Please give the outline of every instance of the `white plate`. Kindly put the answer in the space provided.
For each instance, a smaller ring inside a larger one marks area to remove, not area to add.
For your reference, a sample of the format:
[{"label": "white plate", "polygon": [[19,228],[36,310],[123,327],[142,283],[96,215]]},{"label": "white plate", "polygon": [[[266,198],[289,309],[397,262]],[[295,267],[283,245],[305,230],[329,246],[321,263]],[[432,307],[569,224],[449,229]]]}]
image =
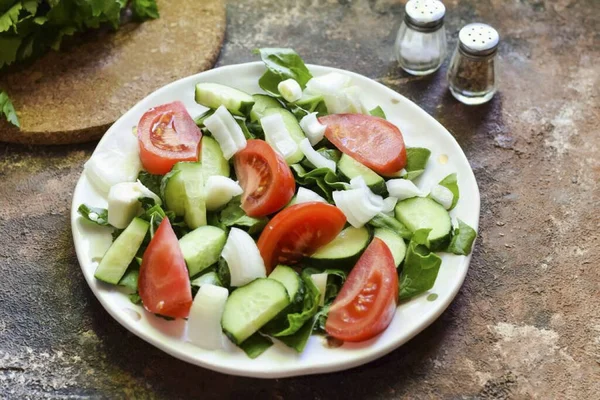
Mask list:
[{"label": "white plate", "polygon": [[[71,216],[73,234],[76,251],[84,276],[96,297],[113,318],[137,336],[179,359],[213,370],[236,375],[264,378],[273,378],[322,373],[347,369],[369,362],[390,352],[408,341],[439,317],[455,296],[462,284],[468,268],[470,257],[442,254],[443,263],[434,288],[429,292],[439,295],[435,301],[427,301],[427,293],[399,306],[390,326],[380,335],[370,341],[358,344],[346,344],[338,348],[326,348],[323,337],[313,335],[301,355],[278,342],[257,359],[251,360],[243,352],[232,345],[228,351],[206,351],[185,341],[185,320],[165,321],[146,312],[139,306],[134,306],[120,290],[94,280],[93,274],[97,263],[92,260],[102,255],[110,243],[110,233],[106,229],[91,227],[80,219],[76,208],[82,203],[106,208],[106,199],[95,190],[83,173],[74,192]],[[426,171],[417,181],[418,186],[426,190],[450,173],[457,172],[461,196],[457,207],[450,213],[477,229],[479,220],[480,200],[477,184],[469,163],[456,141],[446,129],[417,105],[390,89],[361,75],[328,67],[310,65],[309,69],[316,76],[335,71],[349,74],[364,93],[363,100],[370,109],[380,105],[390,121],[400,128],[409,147],[421,146],[429,148],[432,152]],[[265,70],[261,61],[218,68],[176,81],[154,92],[138,103],[113,124],[99,143],[98,148],[123,140],[122,135],[131,135],[131,128],[137,124],[142,114],[150,107],[177,100],[183,101],[193,117],[205,110],[194,102],[194,85],[199,82],[216,82],[234,86],[250,93],[260,92],[257,80]],[[447,156],[447,164],[440,162]]]}]

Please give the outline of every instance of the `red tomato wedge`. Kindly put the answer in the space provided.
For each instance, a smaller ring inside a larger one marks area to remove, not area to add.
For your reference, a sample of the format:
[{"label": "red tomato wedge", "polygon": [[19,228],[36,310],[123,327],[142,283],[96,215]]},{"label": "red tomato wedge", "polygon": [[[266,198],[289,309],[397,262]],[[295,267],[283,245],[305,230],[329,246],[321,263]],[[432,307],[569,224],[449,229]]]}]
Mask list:
[{"label": "red tomato wedge", "polygon": [[184,318],[188,316],[192,303],[192,292],[187,268],[176,236],[168,219],[164,218],[149,244],[143,256],[138,282],[138,288],[144,307],[149,312],[175,318]]},{"label": "red tomato wedge", "polygon": [[321,124],[327,125],[325,136],[334,146],[344,153],[350,156],[379,174],[391,174],[400,170],[405,167],[407,158],[405,145],[402,134],[396,126],[382,118],[360,114],[333,114],[318,118]]},{"label": "red tomato wedge", "polygon": [[137,132],[140,151],[140,158],[143,166],[149,173],[163,175],[169,172],[175,163],[182,161],[198,161],[199,147],[202,135],[200,130],[185,108],[182,102],[177,101],[149,109],[141,118],[137,128]]},{"label": "red tomato wedge", "polygon": [[320,247],[325,245],[331,241],[340,233],[346,222],[346,218],[342,212],[334,206],[318,202],[309,202],[295,205],[285,209],[271,219],[261,234],[257,244],[268,273],[278,264],[294,264],[303,257],[311,255]]},{"label": "red tomato wedge", "polygon": [[343,341],[356,342],[368,340],[385,330],[392,320],[395,313],[398,294],[398,278],[392,254],[386,244],[378,238],[374,238],[350,273],[345,283],[330,308],[325,327],[326,332],[330,335]]},{"label": "red tomato wedge", "polygon": [[292,172],[285,161],[269,144],[262,140],[248,140],[246,147],[235,155],[234,164],[236,175],[243,190],[241,206],[247,215],[254,217],[269,215],[283,208],[291,199],[295,192],[295,182]]}]

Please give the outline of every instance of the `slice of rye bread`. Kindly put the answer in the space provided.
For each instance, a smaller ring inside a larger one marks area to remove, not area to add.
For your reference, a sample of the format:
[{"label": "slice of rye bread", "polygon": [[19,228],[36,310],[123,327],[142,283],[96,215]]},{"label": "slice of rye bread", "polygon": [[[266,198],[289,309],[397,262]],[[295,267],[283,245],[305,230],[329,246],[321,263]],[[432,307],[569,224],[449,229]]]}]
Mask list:
[{"label": "slice of rye bread", "polygon": [[160,18],[142,23],[126,23],[116,32],[108,30],[87,33],[76,39],[78,43],[73,43],[60,52],[51,51],[31,64],[24,66],[15,66],[0,75],[0,88],[6,89],[17,111],[21,126],[20,130],[0,118],[0,141],[19,143],[51,145],[88,142],[99,139],[111,124],[125,112],[148,94],[170,82],[211,68],[216,61],[224,39],[226,21],[224,0],[158,0]]}]

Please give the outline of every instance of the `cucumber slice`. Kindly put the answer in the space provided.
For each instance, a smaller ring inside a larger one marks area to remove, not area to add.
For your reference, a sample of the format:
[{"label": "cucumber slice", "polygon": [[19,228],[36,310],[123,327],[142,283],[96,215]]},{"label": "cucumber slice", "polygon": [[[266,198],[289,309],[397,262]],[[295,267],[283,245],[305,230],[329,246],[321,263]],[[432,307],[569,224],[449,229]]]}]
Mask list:
[{"label": "cucumber slice", "polygon": [[254,94],[252,96],[255,102],[250,112],[250,119],[252,122],[260,120],[261,118],[265,116],[265,110],[272,108],[283,108],[280,102],[273,97],[263,94]]},{"label": "cucumber slice", "polygon": [[220,146],[214,138],[207,136],[203,136],[201,140],[201,160],[203,176],[205,182],[211,176],[218,175],[228,177],[230,176],[230,166],[228,162],[224,157]]},{"label": "cucumber slice", "polygon": [[387,245],[391,252],[395,263],[397,268],[401,264],[405,257],[406,253],[406,245],[403,239],[392,231],[388,229],[382,228],[377,228],[374,232],[374,236],[380,239]]},{"label": "cucumber slice", "polygon": [[334,240],[319,249],[307,259],[309,264],[326,268],[352,268],[371,240],[371,235],[368,229],[364,227],[359,228],[349,227],[341,231]]},{"label": "cucumber slice", "polygon": [[430,242],[431,250],[441,249],[447,244],[450,239],[452,227],[450,215],[440,204],[429,198],[420,197],[416,197],[400,201],[395,208],[395,217],[414,233],[416,231],[420,229],[431,229],[428,238]]},{"label": "cucumber slice", "polygon": [[224,286],[217,272],[212,271],[201,275],[190,282],[192,287],[200,287],[203,285],[208,284],[216,286]]},{"label": "cucumber slice", "polygon": [[341,173],[350,180],[359,176],[362,176],[368,187],[376,194],[386,194],[386,187],[384,179],[376,173],[370,169],[346,154],[343,153],[338,164],[338,168]]},{"label": "cucumber slice", "polygon": [[195,88],[195,100],[197,103],[212,109],[215,109],[222,105],[226,107],[229,112],[239,115],[246,115],[251,109],[255,102],[252,96],[245,92],[225,85],[214,83],[198,83]]},{"label": "cucumber slice", "polygon": [[189,272],[190,277],[194,276],[208,267],[217,262],[224,246],[227,238],[226,232],[217,227],[207,225],[199,227],[182,237],[179,241],[180,247]]},{"label": "cucumber slice", "polygon": [[[289,165],[300,162],[304,157],[303,153],[299,146],[300,142],[306,138],[295,116],[289,111],[283,108],[270,108],[265,110],[264,111],[264,116],[267,116],[275,114],[280,114],[287,129],[291,138],[299,145],[297,149],[292,156],[288,157],[287,161]],[[268,143],[272,145],[274,144]]]},{"label": "cucumber slice", "polygon": [[177,216],[183,216],[186,223],[190,228],[194,229],[200,226],[206,225],[206,208],[202,167],[200,163],[190,162],[180,162],[175,164],[171,172],[164,176],[161,188],[167,209],[172,210]]},{"label": "cucumber slice", "polygon": [[302,300],[304,295],[304,283],[301,278],[299,274],[290,267],[283,265],[278,265],[267,278],[273,279],[283,284],[287,291],[290,299],[293,304]]},{"label": "cucumber slice", "polygon": [[303,108],[308,105],[312,105],[321,101],[323,101],[323,96],[319,94],[311,94],[303,93],[303,95],[300,99],[295,102],[295,104]]},{"label": "cucumber slice", "polygon": [[149,228],[149,223],[139,218],[134,218],[124,231],[115,240],[105,254],[95,272],[94,276],[99,280],[116,285],[124,275],[128,267],[133,260],[144,239]]},{"label": "cucumber slice", "polygon": [[272,319],[290,304],[290,300],[286,289],[284,285],[273,279],[263,278],[259,278],[237,289],[231,293],[226,303],[221,322],[223,329],[229,338],[235,343],[239,345]]}]

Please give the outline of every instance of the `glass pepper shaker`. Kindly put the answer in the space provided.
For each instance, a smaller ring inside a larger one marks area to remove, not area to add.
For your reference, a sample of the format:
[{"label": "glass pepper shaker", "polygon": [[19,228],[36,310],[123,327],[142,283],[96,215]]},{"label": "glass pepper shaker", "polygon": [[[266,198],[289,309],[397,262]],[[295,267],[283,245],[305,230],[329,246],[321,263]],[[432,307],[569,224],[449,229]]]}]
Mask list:
[{"label": "glass pepper shaker", "polygon": [[425,75],[435,72],[441,65],[445,57],[447,45],[444,25],[445,7],[440,0],[409,0],[405,7],[405,17],[399,29],[395,44],[395,57],[401,67],[407,72],[414,75]]},{"label": "glass pepper shaker", "polygon": [[497,53],[499,38],[498,32],[490,26],[482,23],[473,23],[465,26],[459,31],[459,40],[448,70],[448,76],[449,88],[454,97],[465,104],[472,105],[482,104],[490,100],[494,95],[497,89],[495,57]]}]

